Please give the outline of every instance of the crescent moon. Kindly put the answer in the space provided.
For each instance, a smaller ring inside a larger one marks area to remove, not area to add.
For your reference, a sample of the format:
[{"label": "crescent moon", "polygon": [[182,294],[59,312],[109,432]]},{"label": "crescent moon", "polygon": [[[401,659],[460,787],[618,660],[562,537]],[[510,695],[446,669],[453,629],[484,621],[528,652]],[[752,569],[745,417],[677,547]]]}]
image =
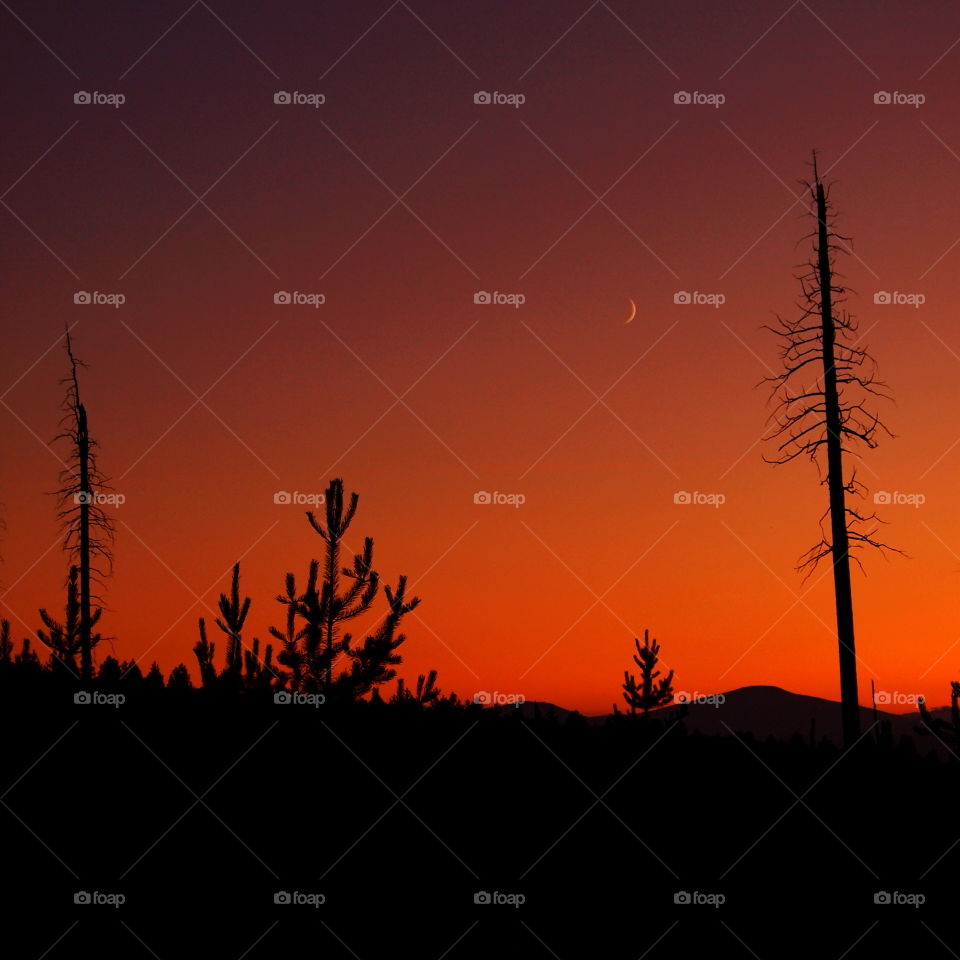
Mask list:
[{"label": "crescent moon", "polygon": [[631,306],[631,311],[630,315],[624,323],[625,325],[631,323],[636,316],[637,308],[635,303],[631,298],[629,302]]}]

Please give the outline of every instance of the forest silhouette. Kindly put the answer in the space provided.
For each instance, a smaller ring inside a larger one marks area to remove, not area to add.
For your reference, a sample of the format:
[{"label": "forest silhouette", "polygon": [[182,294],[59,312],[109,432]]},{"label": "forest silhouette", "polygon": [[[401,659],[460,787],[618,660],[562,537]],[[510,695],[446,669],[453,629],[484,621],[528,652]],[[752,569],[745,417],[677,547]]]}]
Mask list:
[{"label": "forest silhouette", "polygon": [[[123,639],[104,636],[115,536],[94,417],[82,401],[85,370],[66,331],[63,416],[56,442],[69,448],[56,496],[66,570],[64,600],[40,610],[35,636],[15,640],[8,620],[0,623],[0,704],[5,728],[4,856],[7,872],[20,878],[6,896],[7,927],[16,941],[37,916],[75,916],[69,955],[281,955],[293,951],[365,958],[398,952],[427,956],[644,956],[661,941],[673,955],[823,956],[821,931],[805,918],[826,915],[851,945],[863,936],[862,915],[883,921],[883,950],[869,937],[858,951],[891,956],[914,947],[917,908],[950,910],[955,902],[960,683],[951,684],[949,711],[920,703],[915,732],[899,737],[876,710],[866,724],[858,690],[851,563],[856,546],[877,546],[877,517],[851,505],[866,492],[849,463],[886,429],[864,399],[886,396],[852,318],[840,308],[846,292],[835,259],[845,248],[815,156],[810,190],[811,254],[796,318],[778,321],[784,373],[774,379],[773,462],[813,459],[826,492],[821,538],[799,564],[833,566],[842,736],[832,741],[804,722],[789,739],[761,739],[749,728],[708,735],[697,730],[649,631],[634,640],[616,704],[606,718],[588,718],[542,704],[498,705],[444,691],[437,670],[403,678],[404,620],[421,602],[402,573],[389,582],[377,567],[372,536],[349,556],[346,534],[361,523],[360,496],[331,478],[319,509],[305,513],[319,549],[304,571],[280,573],[269,638],[251,637],[247,621],[255,599],[244,594],[241,563],[235,561],[212,622],[199,618],[191,662],[164,669],[103,653],[109,643],[128,652]],[[590,670],[590,651],[576,653],[582,670]]]}]

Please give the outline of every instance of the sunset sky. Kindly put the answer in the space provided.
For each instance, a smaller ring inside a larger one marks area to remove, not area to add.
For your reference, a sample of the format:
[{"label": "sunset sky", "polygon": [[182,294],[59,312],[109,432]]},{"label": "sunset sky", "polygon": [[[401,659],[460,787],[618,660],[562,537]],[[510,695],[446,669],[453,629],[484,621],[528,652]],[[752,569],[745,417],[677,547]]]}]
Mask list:
[{"label": "sunset sky", "polygon": [[[644,627],[659,639],[678,690],[706,693],[757,683],[838,698],[832,583],[825,565],[804,584],[794,565],[816,538],[827,495],[809,461],[775,468],[763,462],[769,376],[779,371],[776,340],[761,326],[795,309],[797,267],[809,253],[802,186],[815,147],[855,254],[840,263],[854,293],[848,302],[896,402],[876,406],[893,433],[858,468],[869,491],[923,495],[923,505],[882,505],[883,538],[909,556],[866,554],[853,582],[862,703],[876,689],[946,702],[949,680],[960,678],[960,321],[960,7],[942,1],[911,10],[872,3],[622,3],[261,2],[56,4],[42,1],[3,9],[2,300],[5,348],[0,357],[0,494],[6,518],[0,596],[17,638],[35,633],[38,606],[62,611],[65,570],[52,497],[64,448],[56,444],[64,323],[88,367],[81,384],[104,470],[118,494],[116,558],[98,654],[192,668],[197,616],[210,618],[236,559],[252,604],[247,639],[284,620],[276,597],[288,569],[302,576],[323,545],[296,506],[274,504],[276,491],[321,492],[335,475],[362,497],[349,545],[376,538],[376,566],[389,584],[406,572],[423,605],[405,621],[404,677],[436,667],[443,692],[506,691],[594,713],[610,710]],[[675,504],[677,491],[724,495],[722,506]],[[473,503],[476,491],[524,495],[522,506]],[[324,295],[323,305],[273,303],[277,291]],[[73,303],[78,292],[124,295],[123,305]],[[476,292],[523,295],[522,305],[474,303]],[[874,303],[878,291],[922,296],[922,305]],[[674,303],[679,292],[723,295],[721,305]],[[123,104],[73,102],[78,92],[124,95]],[[323,104],[273,102],[277,92],[323,95]],[[701,93],[713,103],[675,103],[676,92]],[[481,90],[512,102],[474,103]]]}]

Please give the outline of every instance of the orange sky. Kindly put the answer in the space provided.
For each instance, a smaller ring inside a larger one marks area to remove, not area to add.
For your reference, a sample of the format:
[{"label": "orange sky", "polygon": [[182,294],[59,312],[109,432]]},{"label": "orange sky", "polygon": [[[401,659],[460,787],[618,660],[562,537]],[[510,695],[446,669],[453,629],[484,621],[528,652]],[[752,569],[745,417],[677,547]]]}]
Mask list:
[{"label": "orange sky", "polygon": [[[793,200],[813,146],[820,150],[857,257],[843,262],[863,331],[897,402],[880,408],[896,438],[868,454],[859,474],[871,489],[924,494],[923,506],[883,506],[884,536],[910,558],[868,556],[854,583],[862,701],[870,686],[945,701],[949,680],[960,676],[960,524],[954,502],[960,466],[960,279],[960,114],[954,109],[960,57],[960,11],[943,3],[906,14],[864,3],[789,13],[755,44],[781,11],[687,3],[644,13],[598,6],[564,35],[582,11],[578,4],[480,5],[468,15],[438,3],[396,8],[351,47],[389,5],[277,13],[265,4],[217,8],[233,33],[199,7],[149,50],[173,19],[168,10],[128,21],[119,6],[99,25],[39,4],[28,23],[63,63],[13,20],[6,34],[3,103],[12,133],[1,165],[9,210],[2,220],[4,349],[0,362],[4,610],[20,636],[36,629],[38,606],[61,608],[63,570],[51,497],[59,464],[46,443],[56,432],[63,358],[55,342],[66,321],[89,368],[82,387],[105,471],[124,495],[105,626],[118,657],[191,663],[197,615],[208,616],[238,556],[252,604],[250,636],[283,621],[275,596],[288,568],[302,576],[321,544],[297,508],[273,504],[275,490],[322,491],[332,475],[362,495],[352,543],[375,536],[377,565],[388,583],[407,572],[424,603],[406,622],[405,676],[437,667],[444,691],[501,690],[597,713],[611,708],[637,635],[649,626],[683,690],[708,692],[759,683],[835,698],[838,687],[831,584],[825,567],[804,586],[793,565],[814,539],[826,495],[806,461],[775,469],[761,462],[767,376],[776,370],[776,342],[759,327],[793,307],[806,227]],[[123,91],[123,107],[74,105],[75,90]],[[323,107],[274,105],[275,90],[323,91]],[[123,307],[73,305],[76,290],[124,293]],[[276,290],[324,293],[322,307],[273,305]],[[524,93],[522,107],[473,104],[476,90]],[[674,505],[676,490],[724,494],[723,507]],[[473,504],[476,490],[524,494],[522,507]],[[877,90],[925,94],[922,107],[874,104]],[[473,304],[477,290],[524,294],[522,307]],[[677,290],[724,294],[722,307],[673,304]],[[723,106],[674,104],[678,90],[724,93]],[[924,294],[921,307],[873,304],[879,290]]]}]

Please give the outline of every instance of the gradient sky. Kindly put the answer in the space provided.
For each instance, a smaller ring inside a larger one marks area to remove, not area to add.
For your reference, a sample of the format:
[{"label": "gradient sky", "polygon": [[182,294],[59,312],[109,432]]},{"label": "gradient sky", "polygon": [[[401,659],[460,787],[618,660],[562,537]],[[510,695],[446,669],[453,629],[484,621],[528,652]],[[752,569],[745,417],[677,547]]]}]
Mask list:
[{"label": "gradient sky", "polygon": [[[841,265],[855,293],[849,304],[897,402],[878,407],[896,437],[867,455],[859,475],[871,490],[924,494],[924,505],[881,507],[885,538],[910,557],[868,555],[854,583],[862,701],[871,687],[946,701],[948,680],[960,677],[960,520],[955,503],[960,464],[960,110],[960,10],[954,4],[692,3],[271,3],[10,4],[3,33],[2,298],[5,348],[0,359],[0,495],[5,507],[1,602],[19,637],[35,631],[38,605],[61,609],[64,570],[52,499],[63,449],[55,446],[65,322],[89,368],[82,386],[104,471],[123,495],[105,626],[117,657],[192,664],[197,615],[208,617],[237,557],[252,601],[248,637],[283,621],[275,596],[288,569],[301,576],[322,545],[296,507],[274,505],[275,491],[321,492],[332,475],[362,495],[350,545],[374,535],[378,568],[389,583],[406,572],[424,603],[406,622],[405,676],[437,667],[442,690],[516,692],[592,712],[608,711],[645,626],[660,640],[678,690],[707,692],[760,683],[832,698],[839,693],[831,585],[826,566],[804,584],[794,564],[815,538],[826,495],[808,461],[775,468],[761,462],[768,390],[757,382],[777,371],[777,343],[760,327],[793,308],[807,229],[799,184],[817,147],[854,254]],[[524,494],[523,507],[474,505],[476,490]],[[723,507],[674,505],[676,490],[724,494]],[[124,294],[123,307],[73,305],[75,291]],[[273,304],[277,290],[324,294],[322,307]],[[522,307],[473,304],[478,290],[524,294]],[[724,294],[722,307],[674,304],[677,290]],[[924,294],[921,307],[874,304],[876,290]],[[278,90],[324,94],[323,106],[274,104]],[[74,92],[123,93],[123,106],[74,104]],[[723,106],[675,104],[675,91],[724,94]],[[522,106],[474,104],[477,90],[524,95]],[[925,95],[922,106],[874,103],[876,91]]]}]

